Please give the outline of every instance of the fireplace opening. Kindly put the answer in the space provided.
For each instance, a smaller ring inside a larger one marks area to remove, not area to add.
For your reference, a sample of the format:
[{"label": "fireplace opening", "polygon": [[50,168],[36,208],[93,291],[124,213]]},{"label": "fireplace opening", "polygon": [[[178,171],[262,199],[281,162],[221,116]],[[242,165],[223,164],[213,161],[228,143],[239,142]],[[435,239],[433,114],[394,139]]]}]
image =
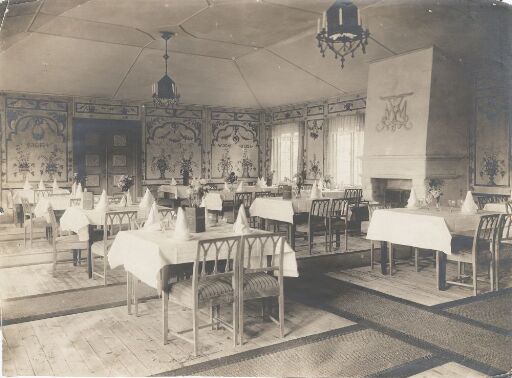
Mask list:
[{"label": "fireplace opening", "polygon": [[407,201],[409,197],[412,186],[412,179],[395,179],[375,178],[371,178],[372,192],[372,197],[374,201],[393,207],[404,207],[407,205]]}]

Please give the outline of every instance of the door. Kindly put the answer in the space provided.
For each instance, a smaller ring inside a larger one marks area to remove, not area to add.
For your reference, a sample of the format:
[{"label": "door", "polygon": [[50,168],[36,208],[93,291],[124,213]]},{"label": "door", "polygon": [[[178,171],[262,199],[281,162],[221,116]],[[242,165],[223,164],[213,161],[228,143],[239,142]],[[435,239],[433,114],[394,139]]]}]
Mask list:
[{"label": "door", "polygon": [[[137,162],[139,160],[140,123],[135,121],[87,120],[75,120],[73,132],[75,171],[86,175],[86,188],[98,195],[103,189],[110,195],[121,192],[116,183],[122,175],[135,175],[135,186],[138,186]],[[131,188],[132,197],[136,197],[136,188]]]}]

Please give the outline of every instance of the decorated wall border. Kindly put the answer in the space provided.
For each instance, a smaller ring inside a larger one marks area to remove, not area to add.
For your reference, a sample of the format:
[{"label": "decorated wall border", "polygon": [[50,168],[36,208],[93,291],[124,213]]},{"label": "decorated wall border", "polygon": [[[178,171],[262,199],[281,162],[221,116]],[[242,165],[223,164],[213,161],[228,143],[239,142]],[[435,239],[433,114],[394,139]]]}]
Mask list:
[{"label": "decorated wall border", "polygon": [[327,110],[328,114],[346,113],[347,112],[362,110],[366,109],[366,98],[357,98],[353,99],[340,101],[329,102],[327,106]]},{"label": "decorated wall border", "polygon": [[140,118],[139,107],[138,105],[114,104],[110,104],[94,102],[74,102],[74,115],[78,117],[91,118],[104,118],[129,119],[131,120]]},{"label": "decorated wall border", "polygon": [[189,108],[158,108],[145,106],[145,116],[157,116],[175,118],[198,119],[203,119],[203,109]]}]

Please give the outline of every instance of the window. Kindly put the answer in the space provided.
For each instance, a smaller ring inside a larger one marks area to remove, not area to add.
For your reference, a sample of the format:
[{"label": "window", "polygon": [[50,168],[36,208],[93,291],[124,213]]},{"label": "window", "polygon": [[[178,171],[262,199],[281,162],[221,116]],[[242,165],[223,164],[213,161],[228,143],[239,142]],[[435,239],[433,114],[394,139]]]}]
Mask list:
[{"label": "window", "polygon": [[327,152],[327,172],[333,176],[334,180],[339,186],[350,185],[360,186],[361,184],[363,144],[364,140],[364,113],[328,119],[328,126],[329,130]]},{"label": "window", "polygon": [[297,166],[299,155],[299,126],[295,123],[274,126],[272,130],[272,149],[271,162],[272,168],[275,172],[274,179],[279,182],[287,178],[292,178],[297,172]]}]

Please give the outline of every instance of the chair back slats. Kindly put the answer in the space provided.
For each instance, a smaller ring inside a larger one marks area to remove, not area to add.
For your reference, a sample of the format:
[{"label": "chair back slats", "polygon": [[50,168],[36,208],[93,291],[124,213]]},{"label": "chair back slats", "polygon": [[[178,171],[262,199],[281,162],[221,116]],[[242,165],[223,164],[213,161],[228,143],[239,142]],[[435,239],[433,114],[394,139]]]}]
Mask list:
[{"label": "chair back slats", "polygon": [[71,207],[76,206],[80,206],[81,204],[81,199],[79,198],[70,198],[70,205]]},{"label": "chair back slats", "polygon": [[160,207],[162,208],[158,208],[158,211],[162,219],[164,219],[168,217],[173,218],[177,217],[175,216],[177,215],[175,210],[170,208]]},{"label": "chair back slats", "polygon": [[104,224],[104,240],[105,240],[114,236],[121,230],[131,230],[134,226],[136,222],[138,214],[138,210],[129,210],[127,211],[108,211],[105,213]]},{"label": "chair back slats", "polygon": [[198,243],[196,258],[194,263],[193,278],[195,284],[202,280],[216,279],[222,277],[233,277],[239,253],[240,237],[226,237],[213,239],[201,240]]},{"label": "chair back slats", "polygon": [[509,197],[507,195],[493,194],[475,194],[475,195],[479,209],[483,209],[487,203],[501,203],[508,202]]},{"label": "chair back slats", "polygon": [[334,218],[345,218],[348,216],[349,202],[349,201],[345,199],[341,199],[337,198],[338,199],[331,199],[330,207],[329,212],[329,217]]},{"label": "chair back slats", "polygon": [[326,218],[328,215],[330,199],[316,199],[312,201],[310,211],[310,218]]},{"label": "chair back slats", "polygon": [[259,192],[255,192],[255,198],[266,198],[271,197],[273,196],[271,192],[269,191],[261,191]]},{"label": "chair back slats", "polygon": [[205,185],[206,189],[210,191],[218,191],[219,189],[217,185],[212,183],[209,183]]},{"label": "chair back slats", "polygon": [[353,205],[358,206],[362,198],[362,189],[360,188],[346,188],[345,191],[344,195],[344,199],[348,200],[351,205]]},{"label": "chair back slats", "polygon": [[374,203],[372,203],[368,205],[369,216],[369,220],[371,220],[374,211],[377,210],[390,208],[392,207],[388,204]]},{"label": "chair back slats", "polygon": [[508,201],[507,201],[505,205],[506,207],[506,213],[508,214],[512,214],[512,201],[510,200]]},{"label": "chair back slats", "polygon": [[247,210],[251,205],[252,203],[252,192],[239,192],[234,194],[234,204],[235,208],[239,208],[242,203]]},{"label": "chair back slats", "polygon": [[23,211],[25,217],[30,216],[32,211],[31,206],[29,202],[26,198],[21,198],[22,207]]},{"label": "chair back slats", "polygon": [[313,186],[313,184],[309,183],[307,184],[303,184],[303,190],[306,191],[311,191]]},{"label": "chair back slats", "polygon": [[281,184],[279,185],[278,186],[277,194],[279,195],[283,195],[284,190],[285,186],[286,185]]},{"label": "chair back slats", "polygon": [[34,192],[34,203],[37,203],[41,197],[42,198],[49,197],[53,192],[51,189],[35,189]]},{"label": "chair back slats", "polygon": [[239,263],[243,269],[244,272],[249,273],[260,272],[273,273],[277,272],[282,277],[285,238],[279,233],[266,234],[247,235],[242,237],[242,243]]},{"label": "chair back slats", "polygon": [[473,243],[473,250],[477,250],[481,242],[485,242],[494,243],[496,239],[497,229],[498,223],[500,218],[500,214],[493,214],[489,215],[481,215],[479,223],[477,230],[475,231],[475,235]]},{"label": "chair back slats", "polygon": [[496,237],[498,245],[504,240],[512,240],[512,216],[511,212],[506,214],[501,214],[498,224],[497,233]]}]

